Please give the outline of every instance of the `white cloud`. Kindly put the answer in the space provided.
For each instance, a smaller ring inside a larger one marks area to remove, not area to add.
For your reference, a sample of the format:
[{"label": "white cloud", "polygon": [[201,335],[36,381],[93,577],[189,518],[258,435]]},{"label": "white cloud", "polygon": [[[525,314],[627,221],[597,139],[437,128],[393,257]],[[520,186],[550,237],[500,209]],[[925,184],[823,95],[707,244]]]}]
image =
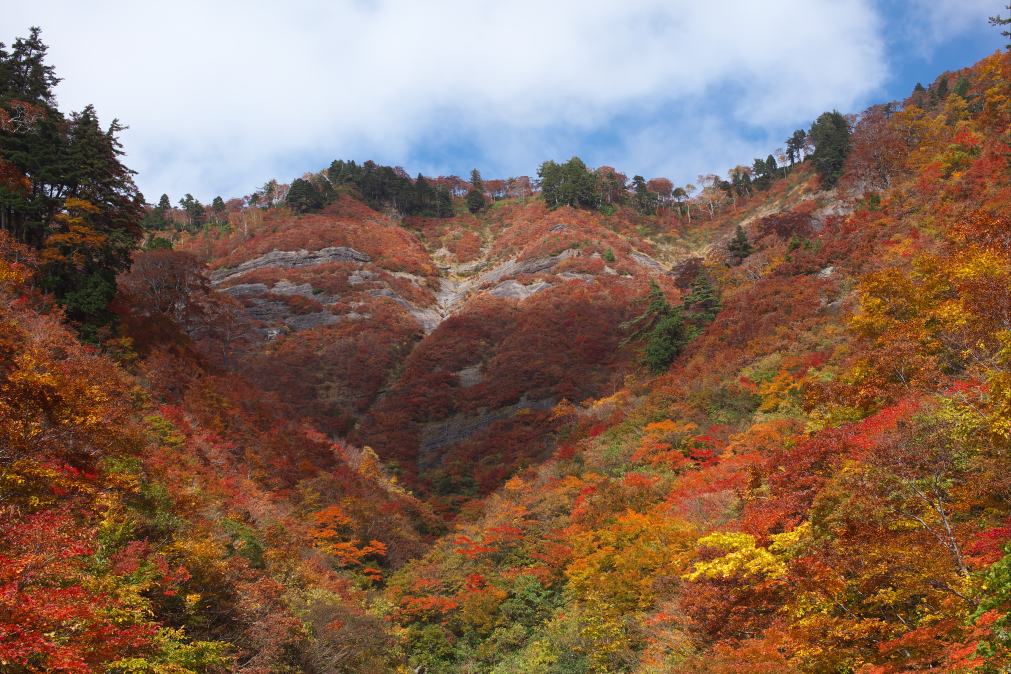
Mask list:
[{"label": "white cloud", "polygon": [[1003,4],[990,0],[913,0],[912,6],[906,16],[908,23],[905,36],[909,43],[921,54],[928,54],[945,41],[968,30],[985,30],[987,26],[984,18],[998,13],[1003,8]]},{"label": "white cloud", "polygon": [[[41,25],[53,64],[65,81],[57,90],[63,109],[94,103],[105,120],[114,114],[132,127],[124,135],[129,163],[150,200],[159,194],[240,195],[273,175],[285,179],[339,157],[373,158],[431,172],[467,169],[427,151],[442,141],[466,144],[486,175],[532,173],[541,159],[579,154],[626,170],[688,179],[772,149],[771,129],[802,125],[825,109],[853,110],[881,85],[887,75],[878,15],[869,0],[797,0],[718,2],[655,0],[579,0],[484,2],[477,0],[383,0],[351,2],[257,2],[89,3],[38,0],[1,7],[7,29],[23,34],[29,25]],[[615,157],[595,157],[594,147],[579,146],[595,133],[609,133]]]}]

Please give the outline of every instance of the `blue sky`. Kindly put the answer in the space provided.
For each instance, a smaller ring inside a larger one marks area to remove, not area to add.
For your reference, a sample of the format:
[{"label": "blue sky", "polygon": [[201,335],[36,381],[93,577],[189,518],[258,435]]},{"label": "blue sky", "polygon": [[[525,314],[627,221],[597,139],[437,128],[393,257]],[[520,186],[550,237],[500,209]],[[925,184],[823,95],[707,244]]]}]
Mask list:
[{"label": "blue sky", "polygon": [[216,195],[243,196],[273,176],[285,182],[339,158],[372,159],[430,175],[466,174],[477,166],[487,178],[534,174],[540,161],[580,155],[590,166],[609,164],[630,175],[667,176],[680,185],[772,152],[795,128],[806,128],[821,110],[858,112],[873,103],[905,97],[918,80],[928,85],[940,72],[966,66],[1004,46],[1004,39],[985,21],[1007,3],[997,0],[732,0],[704,3],[681,0],[555,0],[549,4],[536,0],[375,0],[268,2],[225,0],[214,2],[132,3],[125,0],[0,2],[8,43],[31,25],[41,25],[51,60],[64,80],[56,91],[63,110],[94,104],[105,121],[115,116],[131,127],[122,135],[129,163],[149,201],[166,191],[174,201],[187,191],[206,201]]}]

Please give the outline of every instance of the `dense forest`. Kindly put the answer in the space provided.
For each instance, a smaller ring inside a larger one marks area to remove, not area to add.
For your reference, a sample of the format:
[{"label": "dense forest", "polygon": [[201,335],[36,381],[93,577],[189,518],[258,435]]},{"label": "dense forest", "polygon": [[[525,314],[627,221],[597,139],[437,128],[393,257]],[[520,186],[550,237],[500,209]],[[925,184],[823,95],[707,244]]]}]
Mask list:
[{"label": "dense forest", "polygon": [[535,177],[415,176],[398,167],[342,159],[286,182],[273,179],[245,196],[202,203],[191,194],[146,202],[124,161],[119,120],[101,122],[94,107],[61,112],[41,32],[0,46],[0,672],[136,673],[297,672],[557,674],[703,672],[1003,672],[1011,665],[1011,51],[1002,51],[856,115],[827,110],[763,157],[683,185],[570,159],[543,161]]}]

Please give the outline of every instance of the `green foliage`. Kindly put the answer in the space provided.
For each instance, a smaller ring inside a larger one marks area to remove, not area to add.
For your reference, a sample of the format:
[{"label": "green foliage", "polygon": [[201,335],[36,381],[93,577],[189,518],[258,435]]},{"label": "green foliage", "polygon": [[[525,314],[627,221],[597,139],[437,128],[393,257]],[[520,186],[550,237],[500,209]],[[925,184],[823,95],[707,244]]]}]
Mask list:
[{"label": "green foliage", "polygon": [[850,149],[850,129],[849,124],[845,117],[837,111],[826,112],[819,116],[812,126],[809,134],[815,148],[812,158],[815,168],[821,179],[823,188],[828,189],[833,188],[842,174],[846,158]]},{"label": "green foliage", "polygon": [[738,224],[735,230],[735,235],[728,247],[728,251],[734,264],[739,264],[753,252],[753,248],[742,226]]},{"label": "green foliage", "polygon": [[107,308],[115,293],[115,283],[108,274],[97,271],[83,276],[60,276],[50,275],[45,278],[44,286],[62,295],[61,302],[70,318],[79,322],[82,335],[89,341],[96,341],[98,328],[110,320]]},{"label": "green foliage", "polygon": [[681,307],[672,307],[657,282],[651,281],[645,312],[620,326],[626,330],[632,330],[625,343],[646,335],[646,342],[643,354],[643,364],[653,373],[665,372],[672,361],[706,324],[712,321],[720,307],[719,294],[709,278],[704,272],[700,272],[692,286]]},{"label": "green foliage", "polygon": [[528,628],[535,626],[546,620],[558,605],[560,598],[557,592],[544,587],[538,579],[531,575],[521,574],[514,581],[508,596],[499,607],[499,611],[505,621],[511,624],[518,624]]},{"label": "green foliage", "polygon": [[437,624],[420,624],[411,627],[409,636],[410,650],[410,661],[413,666],[425,668],[433,674],[452,671],[449,667],[454,658],[454,649],[443,627]]},{"label": "green foliage", "polygon": [[803,154],[807,139],[807,133],[801,129],[797,129],[786,141],[786,154],[791,166],[795,163],[803,158]]},{"label": "green foliage", "polygon": [[187,641],[183,630],[165,627],[158,630],[154,638],[155,653],[144,657],[134,657],[124,658],[110,663],[106,671],[112,674],[207,674],[222,673],[233,670],[235,664],[232,646],[226,642],[216,641]]},{"label": "green foliage", "polygon": [[961,76],[957,81],[953,92],[962,98],[966,98],[970,89],[970,85],[969,80],[965,76]]},{"label": "green foliage", "polygon": [[179,200],[179,204],[187,218],[187,230],[191,232],[197,232],[206,221],[206,210],[202,203],[191,194],[187,193],[184,197]]},{"label": "green foliage", "polygon": [[118,136],[124,128],[116,119],[106,128],[101,127],[95,109],[90,105],[67,116],[57,109],[51,90],[59,81],[52,66],[45,64],[47,46],[41,41],[39,28],[32,28],[29,37],[17,39],[9,53],[0,45],[0,225],[17,240],[42,251],[42,286],[60,300],[88,338],[94,340],[100,328],[113,318],[106,308],[113,294],[115,274],[129,267],[131,254],[140,237],[140,223],[144,215],[143,200],[133,181],[133,172],[121,163],[122,149]]},{"label": "green foliage", "polygon": [[303,213],[318,210],[324,206],[324,200],[322,195],[313,182],[300,178],[296,178],[291,184],[286,197],[286,202],[293,211],[297,213]]},{"label": "green foliage", "polygon": [[545,161],[538,170],[541,186],[541,195],[548,207],[552,209],[567,205],[576,208],[594,209],[598,207],[600,200],[594,175],[588,169],[582,160],[573,156],[569,161],[559,164],[553,161]]},{"label": "green foliage", "polygon": [[612,248],[608,247],[603,253],[602,258],[605,262],[610,263],[614,263],[616,260],[616,258]]},{"label": "green foliage", "polygon": [[486,201],[483,191],[473,187],[466,195],[466,202],[468,210],[472,213],[477,213],[485,207]]},{"label": "green foliage", "polygon": [[643,360],[644,365],[653,373],[660,373],[665,371],[673,360],[690,340],[691,336],[680,311],[671,307],[668,312],[659,319],[649,334],[644,351]]},{"label": "green foliage", "polygon": [[445,187],[434,187],[420,175],[414,181],[400,168],[379,165],[372,161],[367,161],[360,166],[353,161],[335,160],[325,172],[327,180],[334,189],[343,186],[353,187],[371,207],[377,209],[391,207],[403,215],[416,215],[434,217],[448,217],[452,215],[452,204],[450,192]]},{"label": "green foliage", "polygon": [[157,250],[173,250],[173,245],[172,241],[164,237],[158,236],[153,236],[147,240],[144,246],[144,250],[148,251]]},{"label": "green foliage", "polygon": [[697,275],[690,288],[690,292],[683,301],[683,306],[692,318],[693,324],[700,329],[713,320],[719,311],[721,306],[720,294],[707,273],[703,270]]},{"label": "green foliage", "polygon": [[641,175],[636,175],[633,179],[634,202],[637,210],[642,214],[651,214],[655,213],[659,203],[659,199],[658,195],[648,189],[645,179]]},{"label": "green foliage", "polygon": [[[996,15],[988,18],[990,25],[998,27],[1011,25],[1011,16],[1003,17],[999,15]],[[1011,52],[1011,29],[1001,31],[1001,35],[1009,39],[1009,43],[1007,45],[1007,49]],[[1006,9],[1011,10],[1011,5],[1007,5]]]},{"label": "green foliage", "polygon": [[253,568],[261,569],[265,567],[264,556],[265,548],[254,529],[233,519],[227,518],[221,521],[222,529],[229,535],[230,540],[226,547],[230,554],[236,554],[246,559]]}]

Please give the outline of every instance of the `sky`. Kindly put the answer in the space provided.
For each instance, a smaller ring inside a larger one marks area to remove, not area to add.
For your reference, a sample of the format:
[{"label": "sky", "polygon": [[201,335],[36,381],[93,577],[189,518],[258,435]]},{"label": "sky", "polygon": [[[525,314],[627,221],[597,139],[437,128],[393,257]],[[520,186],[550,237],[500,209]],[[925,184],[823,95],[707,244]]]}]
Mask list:
[{"label": "sky", "polygon": [[579,156],[590,166],[611,165],[631,176],[668,177],[681,185],[773,152],[795,128],[806,128],[825,109],[857,113],[874,103],[905,98],[918,80],[927,86],[941,72],[966,66],[1004,46],[1004,39],[985,19],[1004,10],[1005,0],[613,0],[344,0],[132,2],[128,0],[35,0],[29,3],[0,0],[1,40],[7,44],[37,24],[62,82],[55,93],[64,113],[94,103],[104,124],[116,118],[130,127],[122,134],[126,160],[149,202],[166,192],[174,202],[187,192],[205,201],[247,195],[272,177],[285,182],[341,158],[402,166],[412,174],[465,176],[476,166],[486,178],[534,175],[541,161]]}]

